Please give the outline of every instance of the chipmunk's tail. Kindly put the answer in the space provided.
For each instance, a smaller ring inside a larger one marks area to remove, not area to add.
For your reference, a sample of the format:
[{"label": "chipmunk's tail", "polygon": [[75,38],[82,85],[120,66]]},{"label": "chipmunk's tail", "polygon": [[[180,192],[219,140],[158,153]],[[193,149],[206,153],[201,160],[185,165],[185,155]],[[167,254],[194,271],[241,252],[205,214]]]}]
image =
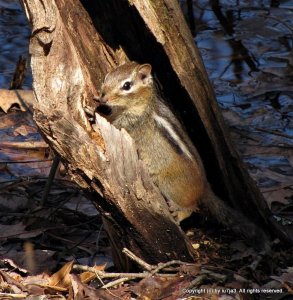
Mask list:
[{"label": "chipmunk's tail", "polygon": [[268,252],[270,251],[270,246],[269,239],[265,232],[259,227],[242,214],[229,206],[222,200],[214,194],[210,187],[202,203],[217,220],[218,222],[234,232],[240,235],[246,239],[248,243],[251,243],[256,249],[261,250]]}]

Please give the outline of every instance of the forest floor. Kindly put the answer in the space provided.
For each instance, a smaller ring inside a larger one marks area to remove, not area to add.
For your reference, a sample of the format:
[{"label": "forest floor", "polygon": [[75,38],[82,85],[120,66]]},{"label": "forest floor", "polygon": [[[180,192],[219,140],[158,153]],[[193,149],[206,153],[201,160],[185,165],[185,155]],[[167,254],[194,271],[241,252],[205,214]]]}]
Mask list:
[{"label": "forest floor", "polygon": [[[203,214],[195,214],[191,220],[182,225],[191,240],[196,257],[196,263],[173,262],[169,265],[154,266],[142,273],[109,275],[116,272],[111,255],[111,249],[99,214],[90,201],[85,198],[79,188],[72,183],[62,168],[58,171],[46,202],[41,206],[44,189],[52,162],[52,157],[48,147],[41,137],[29,111],[21,111],[12,105],[7,113],[1,112],[0,117],[1,152],[0,229],[0,299],[115,299],[278,299],[286,299],[293,291],[293,247],[276,240],[272,244],[272,252],[264,257],[259,256],[259,252],[228,230],[221,227]],[[286,220],[289,222],[291,216],[286,209]],[[290,205],[284,202],[283,208]],[[43,298],[33,298],[41,295]],[[292,227],[287,223],[283,225]],[[257,261],[256,267],[252,265]]]}]

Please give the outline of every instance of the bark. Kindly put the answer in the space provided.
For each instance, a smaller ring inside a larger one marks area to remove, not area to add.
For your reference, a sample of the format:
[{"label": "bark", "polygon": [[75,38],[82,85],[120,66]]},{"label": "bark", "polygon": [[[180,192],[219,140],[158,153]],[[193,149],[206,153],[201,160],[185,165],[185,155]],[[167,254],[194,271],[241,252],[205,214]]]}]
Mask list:
[{"label": "bark", "polygon": [[[107,72],[118,63],[118,54],[108,47],[92,26],[90,19],[81,5],[78,1],[53,1],[23,1],[24,7],[32,25],[32,35],[30,44],[31,64],[34,81],[33,86],[37,102],[35,109],[34,117],[44,136],[54,150],[61,158],[73,180],[79,184],[96,203],[103,215],[107,220],[107,227],[111,232],[113,227],[120,239],[115,238],[115,247],[119,249],[126,247],[150,263],[156,263],[172,259],[193,260],[192,247],[183,233],[171,218],[165,202],[158,189],[154,186],[137,155],[132,139],[124,130],[120,131],[113,127],[100,116],[97,120],[96,132],[90,125],[83,109],[85,105],[89,105],[93,96],[97,92],[96,87]],[[118,262],[121,267],[125,267],[123,259]]]},{"label": "bark", "polygon": [[163,198],[153,184],[138,157],[132,141],[127,132],[117,130],[99,116],[94,130],[88,121],[83,109],[85,105],[93,106],[92,99],[105,74],[118,64],[127,59],[151,63],[162,86],[164,95],[181,115],[191,137],[201,153],[207,169],[209,179],[219,195],[245,210],[247,214],[260,218],[265,225],[268,211],[259,192],[243,167],[227,133],[201,60],[176,0],[128,0],[89,1],[41,0],[21,0],[32,27],[32,35],[30,44],[31,60],[34,81],[33,86],[37,103],[35,107],[35,120],[52,148],[60,157],[74,180],[93,198],[105,218],[110,232],[115,229],[119,242],[115,239],[116,248],[120,249],[125,246],[150,263],[172,259],[193,260],[192,247],[178,226],[172,221]]}]

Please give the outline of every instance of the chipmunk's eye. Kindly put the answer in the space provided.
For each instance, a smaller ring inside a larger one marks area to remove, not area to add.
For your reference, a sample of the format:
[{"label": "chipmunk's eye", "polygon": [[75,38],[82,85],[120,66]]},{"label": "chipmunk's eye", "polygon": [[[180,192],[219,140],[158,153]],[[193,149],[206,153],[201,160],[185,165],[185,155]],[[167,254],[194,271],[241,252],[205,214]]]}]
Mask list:
[{"label": "chipmunk's eye", "polygon": [[127,81],[123,84],[122,89],[122,90],[126,90],[126,91],[130,90],[131,86],[132,86],[132,82],[131,81]]}]

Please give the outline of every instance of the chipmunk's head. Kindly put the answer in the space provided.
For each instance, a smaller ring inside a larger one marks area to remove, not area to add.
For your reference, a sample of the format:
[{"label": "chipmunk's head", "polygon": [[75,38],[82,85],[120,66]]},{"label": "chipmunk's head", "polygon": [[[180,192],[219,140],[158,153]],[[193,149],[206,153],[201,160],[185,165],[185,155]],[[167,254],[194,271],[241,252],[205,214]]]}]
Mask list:
[{"label": "chipmunk's head", "polygon": [[150,64],[143,64],[141,65],[134,62],[130,62],[122,65],[107,74],[101,87],[100,97],[95,98],[99,103],[98,111],[107,116],[108,115],[114,117],[124,112],[135,113],[135,112],[139,113],[139,110],[148,105],[151,100],[153,92],[153,79],[151,73],[152,68]]}]

